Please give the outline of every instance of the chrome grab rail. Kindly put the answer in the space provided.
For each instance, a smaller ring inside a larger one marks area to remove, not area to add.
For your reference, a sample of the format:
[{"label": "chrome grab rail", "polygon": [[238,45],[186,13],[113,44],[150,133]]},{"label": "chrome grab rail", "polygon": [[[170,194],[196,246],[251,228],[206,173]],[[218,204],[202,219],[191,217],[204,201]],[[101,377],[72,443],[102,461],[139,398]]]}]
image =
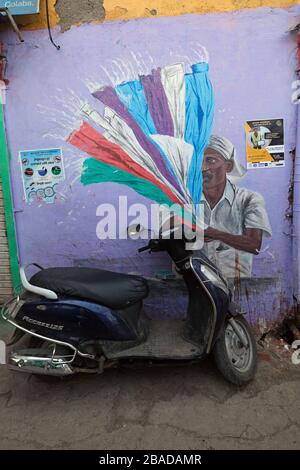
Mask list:
[{"label": "chrome grab rail", "polygon": [[23,286],[26,290],[36,294],[44,297],[50,300],[57,300],[58,298],[57,294],[54,292],[48,289],[43,288],[32,285],[28,280],[26,276],[25,271],[29,266],[35,266],[42,270],[43,268],[39,265],[35,263],[30,263],[20,268],[20,273],[21,281]]},{"label": "chrome grab rail", "polygon": [[[77,354],[82,357],[91,359],[95,359],[95,356],[90,354],[81,352],[81,351],[71,344],[63,341],[53,339],[39,334],[25,328],[21,326],[12,319],[14,313],[20,301],[20,297],[18,296],[11,299],[4,304],[1,309],[1,314],[2,318],[16,328],[30,335],[38,338],[44,341],[50,342],[50,343],[67,347],[74,351],[71,362],[73,362]],[[13,309],[10,315],[5,315],[5,311],[8,307],[13,301],[16,301],[16,305]],[[70,361],[66,363],[71,363]]]}]

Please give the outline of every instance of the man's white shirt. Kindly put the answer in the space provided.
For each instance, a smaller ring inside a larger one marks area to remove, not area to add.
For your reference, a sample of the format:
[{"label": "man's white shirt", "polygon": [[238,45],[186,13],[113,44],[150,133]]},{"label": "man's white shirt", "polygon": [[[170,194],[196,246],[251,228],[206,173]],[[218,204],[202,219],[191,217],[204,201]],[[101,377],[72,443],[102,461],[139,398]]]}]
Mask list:
[{"label": "man's white shirt", "polygon": [[[263,197],[259,194],[251,191],[245,188],[241,188],[233,184],[228,180],[222,197],[215,207],[211,209],[203,194],[201,203],[201,209],[205,224],[218,230],[234,235],[242,235],[245,229],[250,228],[262,230],[264,236],[270,237],[272,232]],[[226,278],[247,277],[251,277],[252,271],[253,254],[237,250],[219,241],[213,241],[205,244],[203,250],[210,260],[216,264]]]}]

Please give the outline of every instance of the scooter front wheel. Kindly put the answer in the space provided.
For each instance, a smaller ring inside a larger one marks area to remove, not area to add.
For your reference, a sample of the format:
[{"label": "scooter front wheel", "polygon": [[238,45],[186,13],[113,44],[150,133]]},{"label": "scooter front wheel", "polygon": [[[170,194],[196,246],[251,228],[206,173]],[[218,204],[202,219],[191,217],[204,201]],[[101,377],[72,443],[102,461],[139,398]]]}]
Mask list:
[{"label": "scooter front wheel", "polygon": [[226,319],[219,337],[214,347],[213,353],[214,359],[218,369],[227,380],[232,383],[240,386],[248,383],[254,379],[257,367],[257,351],[255,338],[247,321],[243,316],[239,315],[234,318],[234,325],[230,324],[230,319]]}]

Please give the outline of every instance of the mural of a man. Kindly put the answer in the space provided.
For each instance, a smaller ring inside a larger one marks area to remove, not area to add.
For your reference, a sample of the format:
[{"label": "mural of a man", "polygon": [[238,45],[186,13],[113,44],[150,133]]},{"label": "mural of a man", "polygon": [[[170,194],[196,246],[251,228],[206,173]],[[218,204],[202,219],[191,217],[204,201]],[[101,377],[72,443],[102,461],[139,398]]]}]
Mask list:
[{"label": "mural of a man", "polygon": [[212,136],[204,154],[202,170],[203,176],[203,186],[202,207],[205,223],[208,227],[205,231],[205,237],[204,252],[221,270],[224,276],[228,278],[236,278],[251,277],[253,256],[259,254],[261,248],[263,236],[271,236],[272,232],[265,206],[263,197],[259,194],[238,186],[233,182],[244,176],[246,171],[238,162],[235,148],[231,142],[224,137]]}]

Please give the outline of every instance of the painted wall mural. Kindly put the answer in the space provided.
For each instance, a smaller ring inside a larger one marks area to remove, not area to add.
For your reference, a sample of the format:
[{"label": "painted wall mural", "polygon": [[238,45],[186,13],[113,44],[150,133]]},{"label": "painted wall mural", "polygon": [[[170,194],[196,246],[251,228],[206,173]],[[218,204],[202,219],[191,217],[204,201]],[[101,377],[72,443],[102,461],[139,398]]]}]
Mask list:
[{"label": "painted wall mural", "polygon": [[[158,253],[152,256],[138,255],[137,250],[145,241],[99,240],[96,231],[99,205],[109,203],[118,208],[119,196],[126,196],[129,204],[141,203],[149,207],[153,201],[166,204],[191,202],[200,204],[207,227],[204,249],[235,284],[235,298],[249,314],[250,321],[272,320],[292,307],[291,226],[286,214],[289,207],[288,192],[293,163],[289,153],[295,146],[295,107],[291,102],[295,48],[294,40],[285,32],[298,22],[299,6],[288,10],[263,8],[229,13],[152,18],[73,27],[62,35],[58,29],[52,33],[62,47],[59,52],[52,47],[45,31],[24,31],[25,42],[21,47],[12,33],[7,33],[9,88],[7,92],[6,119],[8,141],[12,157],[11,169],[21,263],[35,261],[44,266],[74,266],[99,267],[124,272],[137,272],[150,277],[171,269],[169,259]],[[35,200],[30,206],[24,199],[19,159],[21,150],[62,148],[66,179],[58,185],[54,205]],[[245,122],[278,118],[284,120],[285,166],[247,171]],[[173,305],[165,308],[178,318],[182,312],[182,300],[174,294]],[[254,20],[256,25],[256,42],[248,41]],[[281,90],[275,100],[269,90]],[[265,58],[272,57],[272,68]],[[125,223],[121,235],[127,234]]]},{"label": "painted wall mural", "polygon": [[204,204],[204,219],[208,227],[205,232],[205,238],[206,242],[204,248],[205,253],[221,270],[226,278],[231,279],[238,282],[241,278],[249,278],[252,274],[253,255],[258,255],[261,249],[263,236],[270,237],[272,232],[263,197],[259,194],[248,189],[240,187],[237,183],[247,172],[239,161],[235,147],[229,140],[224,137],[212,135],[204,154],[202,169],[204,182],[202,200]]},{"label": "painted wall mural", "polygon": [[[240,162],[233,144],[224,137],[211,135],[214,115],[214,91],[208,75],[209,65],[204,61],[191,66],[192,72],[186,73],[182,63],[152,70],[152,74],[141,76],[137,79],[122,83],[115,87],[107,86],[93,92],[93,97],[102,102],[105,107],[102,115],[89,104],[84,104],[78,112],[85,118],[80,127],[72,132],[67,141],[93,158],[84,160],[81,181],[85,185],[104,182],[125,184],[152,201],[170,206],[178,205],[193,208],[189,218],[186,211],[182,213],[188,220],[182,222],[199,221],[204,229],[204,252],[221,270],[225,278],[235,281],[251,277],[253,256],[259,254],[263,236],[271,236],[271,228],[262,196],[247,189],[239,188],[235,183],[247,173]],[[106,130],[101,134],[100,129]]]},{"label": "painted wall mural", "polygon": [[128,185],[143,195],[159,203],[173,203],[198,205],[202,195],[202,181],[201,164],[204,149],[208,142],[213,122],[214,98],[212,86],[208,76],[208,62],[192,64],[192,73],[185,73],[184,64],[176,64],[160,69],[152,70],[151,75],[145,75],[136,80],[122,83],[114,88],[107,86],[92,94],[105,105],[103,116],[88,105],[84,105],[80,110],[83,115],[91,120],[95,125],[105,129],[105,133],[101,134],[85,120],[70,136],[68,142],[95,158],[97,163],[93,160],[85,160],[82,180],[85,184],[104,181],[119,182]]}]

